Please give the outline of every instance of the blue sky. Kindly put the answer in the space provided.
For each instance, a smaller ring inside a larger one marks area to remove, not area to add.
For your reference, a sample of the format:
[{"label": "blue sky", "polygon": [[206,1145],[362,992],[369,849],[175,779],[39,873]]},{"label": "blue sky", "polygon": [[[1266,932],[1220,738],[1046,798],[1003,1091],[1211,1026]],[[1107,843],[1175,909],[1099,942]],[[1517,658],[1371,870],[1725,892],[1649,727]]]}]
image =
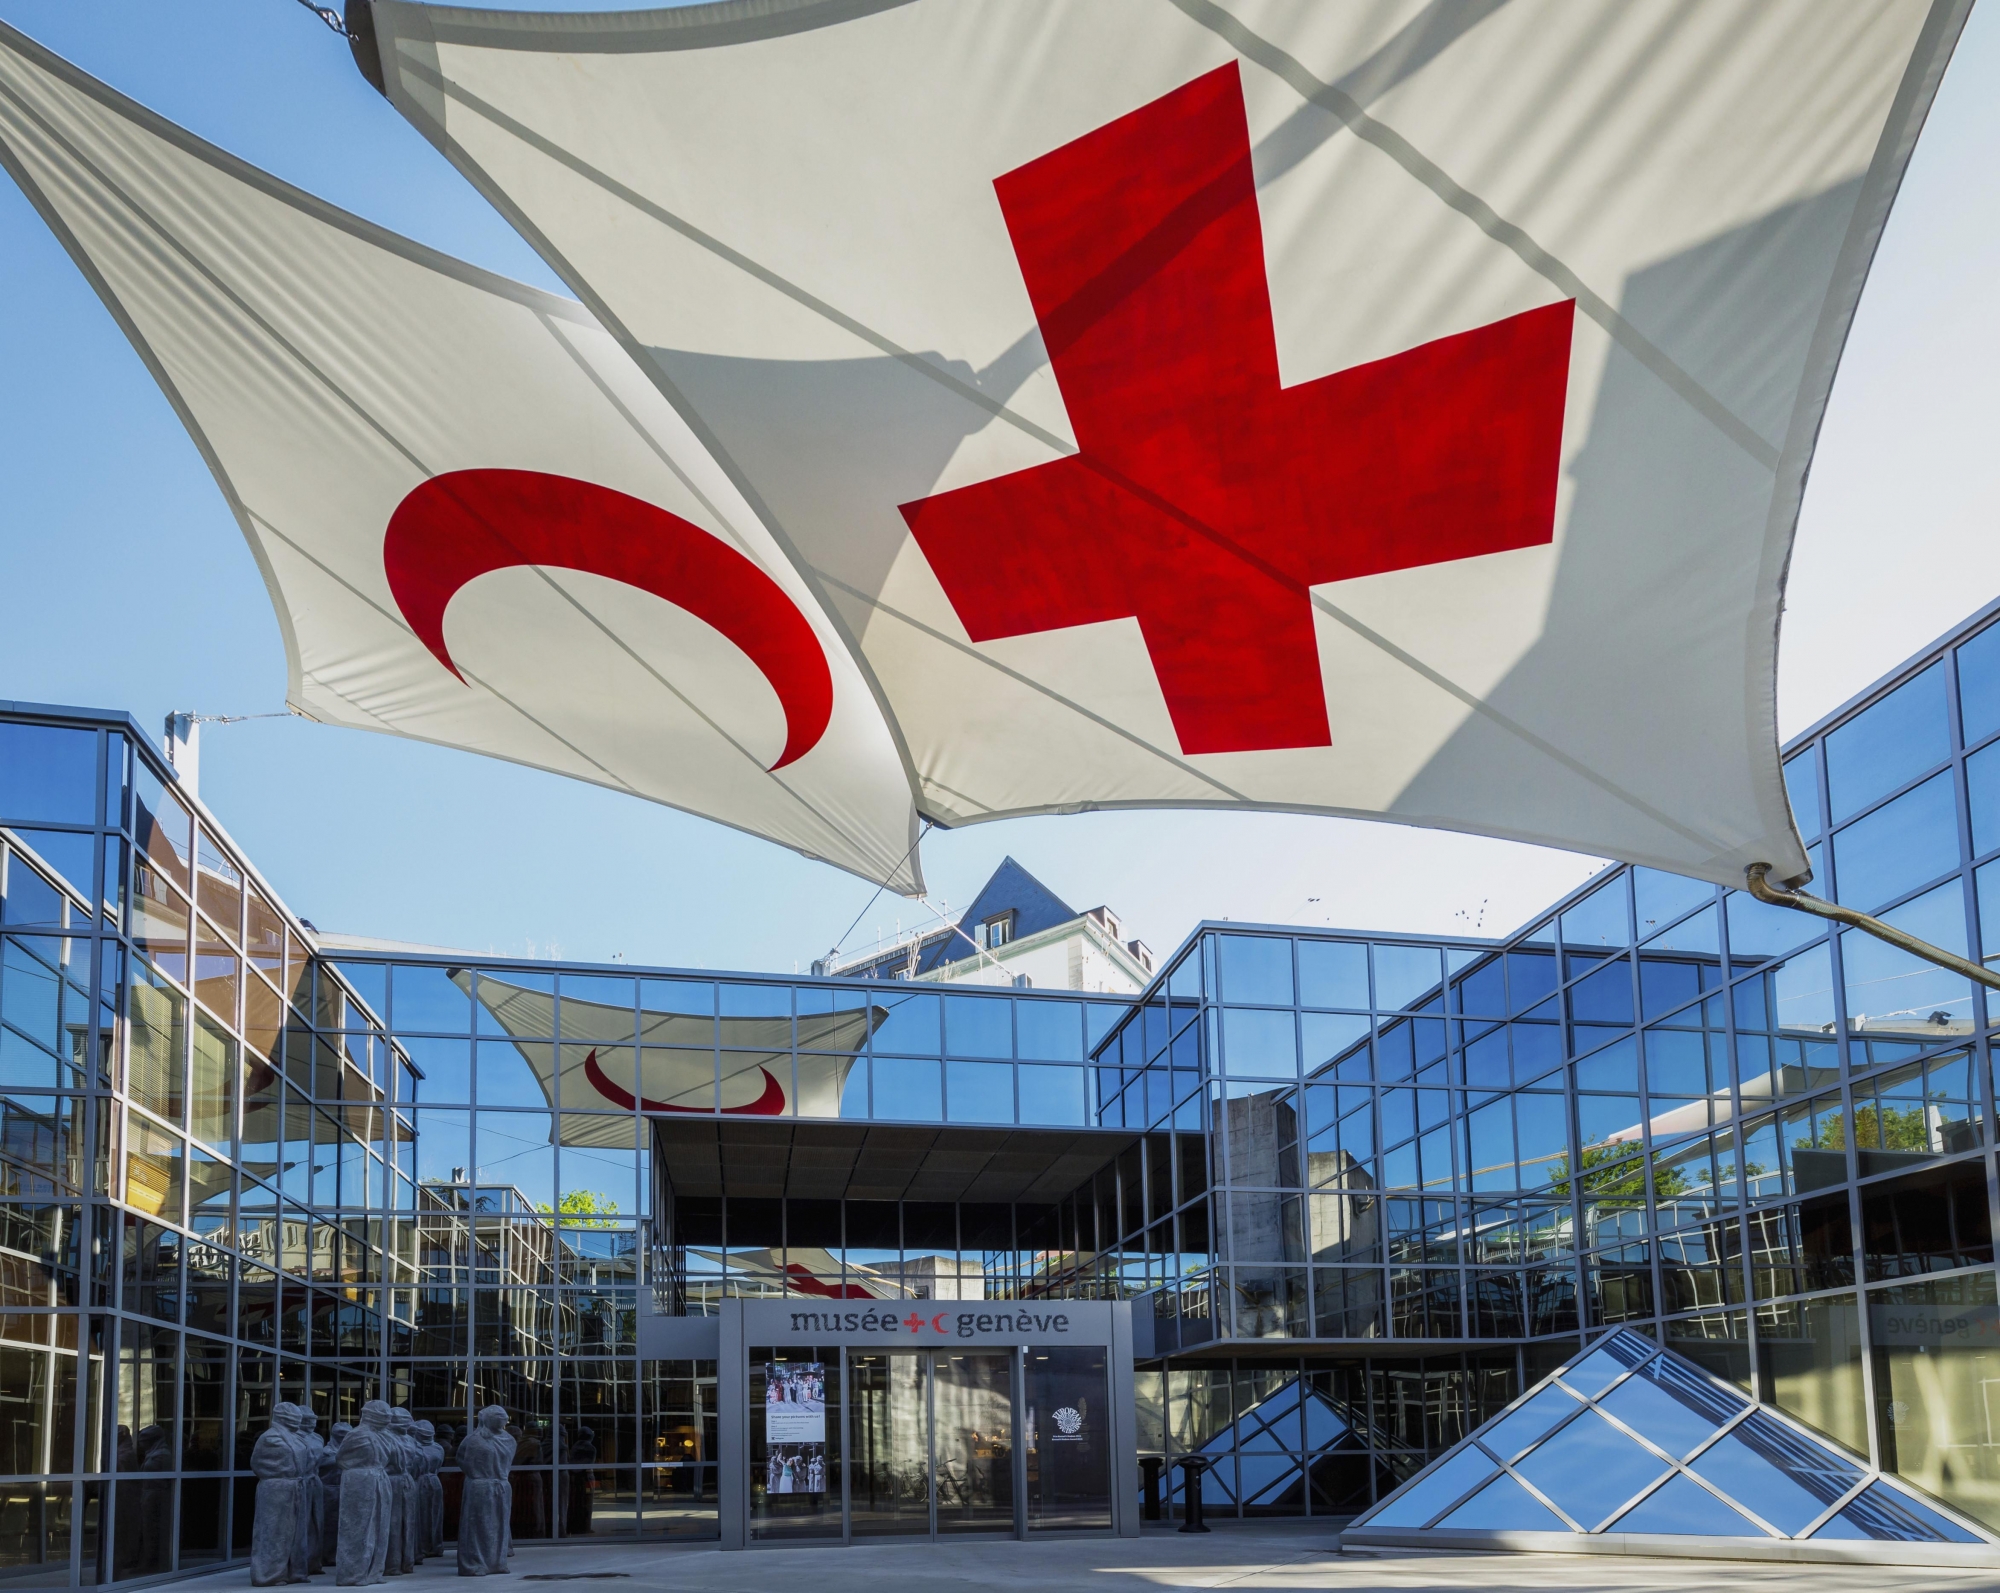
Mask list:
[{"label": "blue sky", "polygon": [[[202,795],[293,906],[325,928],[504,953],[789,971],[823,952],[869,902],[870,886],[765,843],[625,796],[435,748],[283,718],[212,728],[203,738]],[[249,554],[192,445],[97,299],[17,191],[0,180],[0,698],[126,708],[152,729],[169,709],[251,715],[281,710],[285,668],[279,634]],[[1779,686],[1786,729],[1799,729],[2000,591],[2000,305],[2000,8],[1975,11],[1907,180],[1851,339],[1821,440],[1794,561]],[[962,906],[1008,852],[1079,909],[1107,902],[1162,952],[1202,916],[1421,931],[1506,931],[1595,866],[1570,854],[1386,826],[1286,816],[1147,813],[1010,821],[932,837],[925,845],[933,905]],[[136,0],[0,0],[0,16],[154,109],[280,176],[383,224],[496,270],[562,291],[531,251],[357,75],[342,42],[292,0],[221,0],[195,7]],[[850,949],[928,918],[932,908],[883,896],[864,913]]]}]

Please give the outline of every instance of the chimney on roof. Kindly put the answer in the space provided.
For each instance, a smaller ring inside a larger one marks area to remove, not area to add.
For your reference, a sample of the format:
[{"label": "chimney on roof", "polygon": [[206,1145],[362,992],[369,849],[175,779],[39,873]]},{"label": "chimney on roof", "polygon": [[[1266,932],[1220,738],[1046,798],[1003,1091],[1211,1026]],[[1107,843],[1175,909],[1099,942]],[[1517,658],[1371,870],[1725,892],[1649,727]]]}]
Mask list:
[{"label": "chimney on roof", "polygon": [[172,712],[166,716],[164,728],[165,751],[179,778],[179,782],[188,795],[198,797],[199,741],[200,719],[193,712]]}]

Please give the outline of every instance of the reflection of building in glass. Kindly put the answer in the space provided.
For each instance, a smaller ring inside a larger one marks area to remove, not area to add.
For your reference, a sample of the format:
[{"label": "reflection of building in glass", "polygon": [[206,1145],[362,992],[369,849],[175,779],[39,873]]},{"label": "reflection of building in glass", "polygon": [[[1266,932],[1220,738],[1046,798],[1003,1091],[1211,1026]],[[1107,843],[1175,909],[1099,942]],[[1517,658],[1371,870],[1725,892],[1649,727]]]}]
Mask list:
[{"label": "reflection of building in glass", "polygon": [[[730,1298],[1136,1301],[1143,1452],[1208,1452],[1222,1511],[1350,1515],[1371,1505],[1604,1331],[1629,1325],[1976,1520],[2000,1524],[2000,1324],[1993,1260],[1991,1020],[1961,979],[1814,920],[1643,868],[1613,868],[1507,940],[1436,940],[1205,924],[1133,1000],[1071,987],[866,978],[784,978],[504,961],[319,937],[290,914],[126,719],[94,713],[8,711],[0,720],[0,1368],[11,1519],[39,1522],[27,1563],[98,1582],[221,1563],[249,1542],[248,1443],[278,1398],[347,1418],[376,1393],[405,1400],[452,1445],[479,1403],[506,1403],[522,1434],[519,1536],[714,1531],[716,1387],[711,1363],[640,1358],[642,1323]],[[2000,638],[1982,617],[1789,748],[1788,775],[1821,890],[1969,954],[2000,956]],[[1040,932],[1020,916],[987,952],[1018,949]]]}]

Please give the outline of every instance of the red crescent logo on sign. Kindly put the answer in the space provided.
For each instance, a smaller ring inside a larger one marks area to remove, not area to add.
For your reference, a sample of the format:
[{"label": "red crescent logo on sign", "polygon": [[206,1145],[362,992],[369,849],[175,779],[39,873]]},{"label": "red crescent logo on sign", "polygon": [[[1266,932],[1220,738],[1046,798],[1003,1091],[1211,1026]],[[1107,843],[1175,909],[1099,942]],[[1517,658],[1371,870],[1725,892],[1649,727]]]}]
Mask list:
[{"label": "red crescent logo on sign", "polygon": [[947,1331],[943,1325],[943,1318],[949,1313],[940,1311],[931,1318],[932,1330],[942,1335]]},{"label": "red crescent logo on sign", "polygon": [[[625,1091],[609,1079],[598,1062],[596,1049],[592,1049],[584,1059],[583,1070],[589,1082],[610,1102],[628,1110],[635,1107],[646,1112],[680,1114],[705,1114],[710,1108],[665,1104]],[[720,1108],[724,1114],[782,1116],[786,1107],[786,1093],[780,1081],[766,1068],[759,1066],[765,1086],[757,1099],[744,1105]]]},{"label": "red crescent logo on sign", "polygon": [[463,682],[444,640],[444,616],[459,589],[480,575],[517,566],[543,566],[595,573],[648,592],[699,618],[733,642],[765,676],[784,708],[788,739],[772,771],[796,761],[818,744],[831,718],[834,686],[822,647],[811,626],[779,585],[751,560],[690,522],[628,494],[564,476],[511,469],[469,469],[439,474],[410,491],[392,514],[384,541],[384,565],[390,588],[405,619],[431,653]]}]

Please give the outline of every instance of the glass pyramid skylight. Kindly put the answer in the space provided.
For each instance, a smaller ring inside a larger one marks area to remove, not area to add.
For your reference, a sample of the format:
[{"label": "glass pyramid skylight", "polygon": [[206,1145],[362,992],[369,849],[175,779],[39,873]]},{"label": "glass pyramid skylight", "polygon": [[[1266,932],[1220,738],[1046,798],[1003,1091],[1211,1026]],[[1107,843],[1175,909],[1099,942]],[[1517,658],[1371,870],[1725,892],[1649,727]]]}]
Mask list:
[{"label": "glass pyramid skylight", "polygon": [[1777,1557],[1994,1563],[1996,1540],[1903,1482],[1887,1476],[1633,1331],[1621,1329],[1593,1345],[1357,1520],[1343,1535],[1343,1541],[1659,1553],[1757,1552],[1761,1544]]}]

